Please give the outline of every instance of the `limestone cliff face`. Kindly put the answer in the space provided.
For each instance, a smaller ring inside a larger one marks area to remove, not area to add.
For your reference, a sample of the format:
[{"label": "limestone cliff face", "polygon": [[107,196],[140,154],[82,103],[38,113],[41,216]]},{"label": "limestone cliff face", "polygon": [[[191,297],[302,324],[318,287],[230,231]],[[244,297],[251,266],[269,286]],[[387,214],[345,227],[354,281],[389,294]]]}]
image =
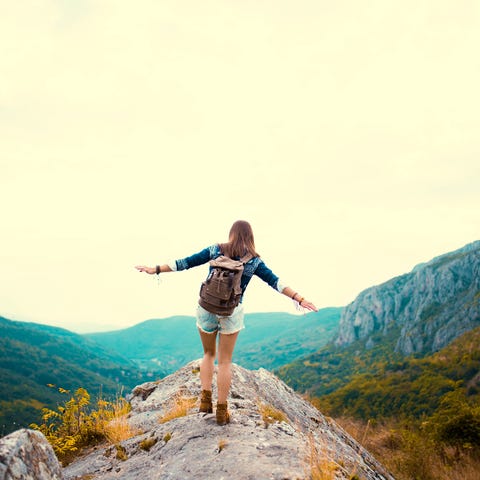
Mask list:
[{"label": "limestone cliff face", "polygon": [[[119,447],[105,446],[76,461],[64,469],[65,480],[90,478],[101,480],[123,479],[128,480],[196,480],[200,479],[219,480],[306,480],[311,478],[312,467],[321,469],[326,478],[347,479],[356,475],[363,479],[393,480],[392,476],[364,449],[332,421],[325,418],[321,413],[272,374],[265,370],[252,371],[233,365],[233,379],[229,404],[232,416],[231,423],[223,427],[216,425],[215,414],[198,414],[198,400],[185,416],[174,418],[164,423],[158,422],[180,397],[198,398],[200,385],[197,362],[192,362],[173,374],[157,382],[146,383],[135,388],[130,399],[132,408],[128,423],[139,430],[138,435],[122,442]],[[261,413],[262,405],[267,405],[270,410],[270,420]]]},{"label": "limestone cliff face", "polygon": [[455,251],[435,258],[429,262],[415,267],[412,272],[395,278],[381,285],[370,288],[364,291],[344,310],[341,318],[338,337],[335,342],[339,346],[347,345],[357,340],[364,340],[367,348],[373,346],[378,338],[389,336],[394,342],[395,350],[407,355],[415,353],[428,353],[441,349],[461,334],[480,325],[480,240]]}]

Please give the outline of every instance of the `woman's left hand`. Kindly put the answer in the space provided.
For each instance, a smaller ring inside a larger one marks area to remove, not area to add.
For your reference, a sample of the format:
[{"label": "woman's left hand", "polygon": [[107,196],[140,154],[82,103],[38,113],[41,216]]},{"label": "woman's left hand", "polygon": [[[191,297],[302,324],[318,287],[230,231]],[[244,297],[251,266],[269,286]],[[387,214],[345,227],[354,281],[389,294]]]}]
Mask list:
[{"label": "woman's left hand", "polygon": [[309,302],[309,301],[304,299],[304,300],[301,301],[300,306],[308,310],[312,311],[317,312],[318,310],[313,303]]}]

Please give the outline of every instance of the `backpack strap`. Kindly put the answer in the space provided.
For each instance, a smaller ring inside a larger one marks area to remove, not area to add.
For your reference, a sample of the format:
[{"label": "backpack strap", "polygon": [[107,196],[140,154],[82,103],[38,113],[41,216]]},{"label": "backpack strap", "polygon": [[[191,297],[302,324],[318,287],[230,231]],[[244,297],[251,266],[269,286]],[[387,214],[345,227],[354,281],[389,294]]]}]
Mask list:
[{"label": "backpack strap", "polygon": [[248,252],[245,256],[240,259],[240,261],[244,264],[245,264],[253,258],[253,257],[254,256],[249,253]]}]

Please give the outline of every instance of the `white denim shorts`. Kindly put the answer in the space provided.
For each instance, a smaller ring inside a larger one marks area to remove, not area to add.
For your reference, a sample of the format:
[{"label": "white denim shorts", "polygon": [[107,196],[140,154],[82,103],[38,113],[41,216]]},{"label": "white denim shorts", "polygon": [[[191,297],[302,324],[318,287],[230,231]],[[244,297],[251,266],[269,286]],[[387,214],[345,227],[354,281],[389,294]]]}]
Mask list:
[{"label": "white denim shorts", "polygon": [[238,332],[244,328],[244,312],[243,305],[240,303],[235,309],[231,315],[227,317],[214,314],[209,312],[199,305],[197,307],[197,314],[196,312],[197,321],[196,326],[205,333],[213,333],[218,331],[223,334],[232,334]]}]

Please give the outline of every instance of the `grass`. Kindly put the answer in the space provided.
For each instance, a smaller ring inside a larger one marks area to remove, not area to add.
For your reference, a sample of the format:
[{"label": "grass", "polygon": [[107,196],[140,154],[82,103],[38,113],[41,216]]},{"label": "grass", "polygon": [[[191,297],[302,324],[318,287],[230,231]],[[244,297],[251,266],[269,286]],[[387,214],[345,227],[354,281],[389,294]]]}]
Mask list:
[{"label": "grass", "polygon": [[116,401],[113,405],[113,419],[103,425],[103,433],[105,437],[110,443],[115,444],[133,437],[141,433],[140,429],[135,429],[131,427],[128,421],[127,416],[130,409],[130,405],[122,399]]},{"label": "grass", "polygon": [[393,474],[396,480],[409,480],[413,479],[432,480],[478,480],[480,468],[480,456],[474,454],[460,453],[452,449],[441,449],[430,441],[418,431],[398,423],[391,422],[370,424],[366,435],[368,425],[361,421],[348,418],[336,418],[336,422],[353,437]]},{"label": "grass", "polygon": [[339,468],[337,464],[328,457],[326,445],[319,445],[318,447],[312,435],[309,439],[310,450],[308,460],[310,471],[310,480],[334,480],[336,477],[336,473]]},{"label": "grass", "polygon": [[218,453],[219,453],[224,450],[228,443],[225,439],[220,439],[218,445],[218,450],[217,448]]},{"label": "grass", "polygon": [[278,422],[287,422],[287,417],[284,412],[280,410],[275,408],[273,405],[264,403],[259,403],[258,408],[264,422],[266,429],[271,424]]},{"label": "grass", "polygon": [[185,397],[181,395],[177,395],[174,399],[169,408],[165,413],[159,420],[160,424],[166,423],[176,418],[184,417],[188,414],[189,410],[195,406],[197,399],[193,397]]},{"label": "grass", "polygon": [[[366,425],[362,436],[362,440],[359,442],[363,445],[364,445],[366,440],[370,425],[370,421],[369,419]],[[352,471],[349,476],[350,480],[356,480],[360,477],[357,476],[358,463],[357,465],[356,463]]]},{"label": "grass", "polygon": [[117,417],[112,420],[104,426],[104,433],[107,441],[113,444],[126,440],[135,436],[141,433],[141,431],[137,429],[132,428],[129,424],[125,415],[122,417]]},{"label": "grass", "polygon": [[116,456],[115,458],[122,461],[126,461],[128,458],[128,456],[125,449],[122,445],[118,444],[115,445],[116,451]]},{"label": "grass", "polygon": [[157,442],[158,441],[156,437],[151,437],[142,441],[139,445],[140,449],[141,449],[148,452]]}]

